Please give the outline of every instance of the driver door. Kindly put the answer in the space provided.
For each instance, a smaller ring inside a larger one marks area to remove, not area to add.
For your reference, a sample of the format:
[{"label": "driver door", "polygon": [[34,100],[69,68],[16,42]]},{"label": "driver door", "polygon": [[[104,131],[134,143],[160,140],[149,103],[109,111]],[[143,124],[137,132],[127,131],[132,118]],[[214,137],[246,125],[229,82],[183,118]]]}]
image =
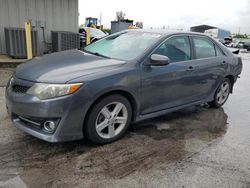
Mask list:
[{"label": "driver door", "polygon": [[[158,54],[167,56],[170,60],[170,64],[163,66],[150,66],[142,65],[141,70],[142,77],[141,82],[142,87],[141,92],[141,113],[145,114],[162,110],[186,104],[195,101],[194,95],[196,91],[194,91],[192,87],[189,86],[193,84],[193,77],[197,71],[196,67],[192,67],[190,63],[192,61],[191,54],[191,48],[190,41],[188,36],[181,35],[179,36],[173,36],[165,41],[158,47],[154,50],[152,54]],[[150,56],[149,58],[145,61],[150,61]],[[148,63],[150,64],[150,62],[145,62]]]}]

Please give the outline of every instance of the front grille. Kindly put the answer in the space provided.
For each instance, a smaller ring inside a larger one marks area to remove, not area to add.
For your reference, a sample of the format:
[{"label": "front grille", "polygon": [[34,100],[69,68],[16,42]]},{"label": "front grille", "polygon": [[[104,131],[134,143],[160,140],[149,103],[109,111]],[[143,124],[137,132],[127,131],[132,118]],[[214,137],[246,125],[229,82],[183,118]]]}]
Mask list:
[{"label": "front grille", "polygon": [[20,85],[13,85],[12,90],[13,88],[13,92],[20,93],[26,93],[28,91],[29,87]]}]

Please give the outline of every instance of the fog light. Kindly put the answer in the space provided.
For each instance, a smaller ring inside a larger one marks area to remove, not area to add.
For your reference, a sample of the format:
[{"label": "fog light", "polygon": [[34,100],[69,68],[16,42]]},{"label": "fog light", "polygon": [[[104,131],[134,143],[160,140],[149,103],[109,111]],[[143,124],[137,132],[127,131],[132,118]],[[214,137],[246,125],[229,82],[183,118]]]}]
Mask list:
[{"label": "fog light", "polygon": [[44,129],[49,132],[53,132],[55,130],[56,126],[55,122],[51,121],[45,121],[43,125],[44,125]]}]

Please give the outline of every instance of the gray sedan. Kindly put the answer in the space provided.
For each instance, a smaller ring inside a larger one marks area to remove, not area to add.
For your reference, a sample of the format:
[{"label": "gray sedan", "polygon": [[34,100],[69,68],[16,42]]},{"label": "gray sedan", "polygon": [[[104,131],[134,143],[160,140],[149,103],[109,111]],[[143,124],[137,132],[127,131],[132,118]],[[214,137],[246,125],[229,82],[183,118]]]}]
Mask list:
[{"label": "gray sedan", "polygon": [[158,116],[193,105],[208,103],[214,107],[220,107],[225,103],[229,95],[233,91],[233,87],[242,69],[242,59],[229,52],[225,47],[206,35],[195,33],[167,33],[163,31],[129,30],[108,36],[86,47],[84,51],[72,50],[37,57],[24,64],[18,66],[6,88],[6,106],[14,125],[25,132],[41,139],[51,142],[59,142],[87,138],[96,143],[102,144],[109,143],[118,139],[124,134],[131,123]]}]

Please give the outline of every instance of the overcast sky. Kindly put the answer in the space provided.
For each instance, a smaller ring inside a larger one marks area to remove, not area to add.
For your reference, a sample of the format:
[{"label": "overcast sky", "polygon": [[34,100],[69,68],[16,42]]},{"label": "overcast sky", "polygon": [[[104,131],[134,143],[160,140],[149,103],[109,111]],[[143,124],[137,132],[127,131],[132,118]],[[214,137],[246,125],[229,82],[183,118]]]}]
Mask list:
[{"label": "overcast sky", "polygon": [[187,30],[190,26],[202,24],[208,24],[230,30],[234,33],[238,33],[239,27],[241,33],[246,33],[250,34],[250,0],[210,0],[206,1],[198,0],[151,0],[147,2],[144,0],[126,0],[122,1],[118,0],[79,0],[79,24],[85,23],[85,17],[95,17],[100,18],[100,13],[102,13],[102,24],[106,27],[110,27],[110,22],[115,19],[117,11],[122,11],[126,14],[125,18],[133,19],[134,23],[138,21],[142,21],[145,28],[160,28],[164,26],[177,29],[183,29]]}]

